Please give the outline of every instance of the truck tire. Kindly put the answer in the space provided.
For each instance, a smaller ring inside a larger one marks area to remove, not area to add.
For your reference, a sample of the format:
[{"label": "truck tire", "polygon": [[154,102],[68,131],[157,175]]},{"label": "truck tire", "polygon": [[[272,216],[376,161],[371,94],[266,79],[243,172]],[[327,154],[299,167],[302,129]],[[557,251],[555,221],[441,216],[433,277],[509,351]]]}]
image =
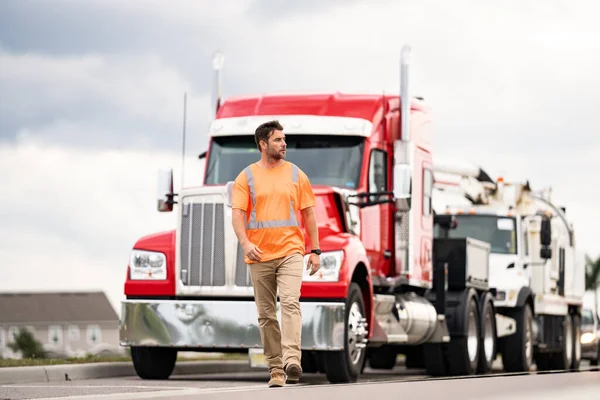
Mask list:
[{"label": "truck tire", "polygon": [[450,343],[447,344],[447,350],[446,357],[448,365],[449,374],[456,376],[472,375],[476,373],[479,363],[481,344],[481,330],[480,315],[476,293],[468,290],[455,311],[458,319],[457,322],[460,328],[460,335],[451,338]]},{"label": "truck tire", "polygon": [[478,373],[485,374],[492,371],[492,366],[496,357],[497,349],[497,334],[495,312],[494,303],[494,299],[491,293],[487,292],[482,295],[480,302],[481,326],[480,352],[479,363],[477,370]]},{"label": "truck tire", "polygon": [[561,344],[561,350],[557,353],[556,353],[551,357],[552,365],[551,367],[556,370],[567,370],[571,367],[573,359],[573,350],[574,346],[573,341],[573,336],[572,319],[570,314],[566,314],[563,323],[562,341]]},{"label": "truck tire", "polygon": [[387,347],[382,347],[380,348],[372,349],[371,353],[369,356],[368,362],[371,369],[391,370],[395,367],[397,358],[397,352],[394,350]]},{"label": "truck tire", "polygon": [[345,317],[346,328],[344,331],[344,341],[345,345],[343,351],[323,352],[324,365],[327,378],[330,383],[353,383],[357,381],[365,363],[366,347],[360,347],[368,334],[365,328],[366,316],[364,301],[361,290],[358,284],[352,282],[349,288],[348,295],[346,300]]},{"label": "truck tire", "polygon": [[176,362],[177,352],[175,349],[160,347],[131,347],[131,354],[133,365],[137,375],[142,379],[151,380],[167,380],[173,371]]},{"label": "truck tire", "polygon": [[516,320],[516,333],[503,338],[502,353],[503,366],[506,372],[529,372],[533,363],[534,346],[533,345],[533,313],[530,305],[527,303],[522,307],[507,310],[507,315]]},{"label": "truck tire", "polygon": [[573,350],[573,354],[571,366],[571,370],[579,370],[581,359],[581,344],[580,340],[581,334],[581,317],[577,314],[572,315],[572,324]]},{"label": "truck tire", "polygon": [[423,357],[426,373],[431,376],[436,377],[449,376],[449,371],[446,354],[448,345],[447,343],[425,343],[423,346]]}]

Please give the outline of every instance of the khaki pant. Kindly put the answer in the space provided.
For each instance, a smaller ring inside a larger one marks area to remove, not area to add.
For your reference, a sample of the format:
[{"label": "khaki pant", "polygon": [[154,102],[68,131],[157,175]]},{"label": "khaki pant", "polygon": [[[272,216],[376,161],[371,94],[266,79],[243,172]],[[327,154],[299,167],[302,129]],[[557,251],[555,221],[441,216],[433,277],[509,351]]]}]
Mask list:
[{"label": "khaki pant", "polygon": [[[303,265],[303,255],[295,253],[284,257],[261,263],[249,264],[258,316],[259,327],[266,361],[270,371],[277,370],[283,370],[284,366],[293,363],[300,365],[301,357],[301,332],[302,324],[299,300],[302,281]],[[281,308],[282,324],[281,331],[277,317],[277,290],[278,288]]]}]

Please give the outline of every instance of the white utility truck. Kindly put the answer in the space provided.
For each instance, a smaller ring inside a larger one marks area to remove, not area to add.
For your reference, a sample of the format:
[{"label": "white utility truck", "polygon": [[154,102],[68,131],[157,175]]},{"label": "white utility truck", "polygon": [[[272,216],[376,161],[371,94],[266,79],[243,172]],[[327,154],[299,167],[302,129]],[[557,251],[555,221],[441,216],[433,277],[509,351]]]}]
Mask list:
[{"label": "white utility truck", "polygon": [[509,183],[500,178],[494,180],[482,169],[463,163],[434,160],[435,182],[433,201],[435,213],[455,216],[456,228],[444,233],[454,238],[469,237],[491,244],[489,286],[495,293],[495,311],[516,321],[515,333],[488,342],[489,347],[495,342],[506,371],[527,371],[535,362],[538,370],[559,369],[577,369],[581,358],[580,329],[585,283],[585,268],[583,256],[576,251],[575,231],[566,216],[566,210],[555,205],[550,198],[550,188],[537,193],[531,190],[529,183]]}]

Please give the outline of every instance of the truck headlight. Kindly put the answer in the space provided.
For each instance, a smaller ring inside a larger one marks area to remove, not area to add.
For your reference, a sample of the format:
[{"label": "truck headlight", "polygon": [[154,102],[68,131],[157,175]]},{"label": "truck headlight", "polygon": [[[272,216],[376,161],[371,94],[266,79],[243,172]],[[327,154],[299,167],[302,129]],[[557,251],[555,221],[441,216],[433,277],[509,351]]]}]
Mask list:
[{"label": "truck headlight", "polygon": [[133,249],[131,253],[130,258],[130,280],[166,280],[166,257],[164,253]]},{"label": "truck headlight", "polygon": [[310,276],[311,269],[306,270],[310,254],[305,255],[303,269],[304,267],[303,276],[303,281],[331,282],[335,282],[339,281],[339,274],[343,260],[343,251],[339,251],[323,252],[320,256],[321,265],[319,270],[314,275]]},{"label": "truck headlight", "polygon": [[581,344],[587,344],[592,343],[595,339],[596,337],[594,333],[585,333],[581,335],[581,339],[580,340]]}]

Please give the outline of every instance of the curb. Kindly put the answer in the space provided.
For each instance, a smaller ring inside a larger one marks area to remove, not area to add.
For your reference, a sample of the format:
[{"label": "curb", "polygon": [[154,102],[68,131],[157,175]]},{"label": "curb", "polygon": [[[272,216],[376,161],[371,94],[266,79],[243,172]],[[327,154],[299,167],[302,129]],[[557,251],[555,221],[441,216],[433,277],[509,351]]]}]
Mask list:
[{"label": "curb", "polygon": [[[105,362],[106,363],[70,364],[41,366],[9,367],[0,368],[0,384],[51,382],[56,382],[72,380],[93,379],[133,376],[137,377],[132,362]],[[228,373],[248,372],[256,370],[250,368],[248,361],[238,360],[216,361],[177,361],[172,375],[182,375]]]}]

